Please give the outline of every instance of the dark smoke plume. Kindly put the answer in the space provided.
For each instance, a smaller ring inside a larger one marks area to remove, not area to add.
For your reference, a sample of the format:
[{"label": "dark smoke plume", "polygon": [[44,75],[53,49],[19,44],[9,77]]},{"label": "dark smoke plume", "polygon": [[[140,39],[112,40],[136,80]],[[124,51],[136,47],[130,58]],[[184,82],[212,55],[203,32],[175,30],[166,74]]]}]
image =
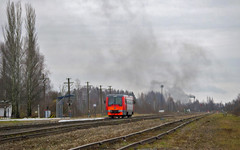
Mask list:
[{"label": "dark smoke plume", "polygon": [[173,41],[167,42],[158,38],[157,37],[151,24],[151,20],[147,19],[148,14],[145,9],[145,3],[138,1],[99,1],[99,11],[102,18],[105,18],[106,30],[105,34],[106,34],[104,50],[94,51],[94,54],[98,59],[93,60],[94,64],[101,64],[100,66],[91,64],[87,66],[88,73],[97,74],[103,79],[114,83],[116,81],[120,82],[125,89],[131,90],[138,92],[152,90],[160,91],[160,87],[159,84],[164,84],[164,90],[176,100],[180,100],[184,102],[188,100],[187,95],[184,91],[185,89],[190,90],[197,81],[197,77],[201,75],[205,68],[211,64],[211,62],[206,53],[203,47],[193,43],[182,41]]}]

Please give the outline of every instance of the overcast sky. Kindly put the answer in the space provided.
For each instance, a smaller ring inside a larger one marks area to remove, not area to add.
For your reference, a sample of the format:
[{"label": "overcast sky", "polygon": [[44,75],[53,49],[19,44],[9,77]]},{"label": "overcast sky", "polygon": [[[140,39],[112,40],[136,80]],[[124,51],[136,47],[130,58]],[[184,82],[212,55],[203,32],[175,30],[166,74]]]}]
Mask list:
[{"label": "overcast sky", "polygon": [[[240,92],[240,41],[240,0],[234,0],[161,0],[77,0],[22,0],[22,7],[24,8],[25,3],[30,3],[35,9],[37,18],[36,22],[38,37],[38,42],[41,52],[45,57],[45,62],[50,72],[51,82],[55,90],[59,90],[59,86],[69,77],[73,80],[79,79],[83,86],[87,80],[94,86],[102,85],[106,88],[110,85],[116,89],[121,89],[133,91],[137,93],[152,90],[160,90],[160,85],[164,83],[165,91],[174,95],[174,91],[181,88],[185,93],[194,95],[200,100],[204,100],[208,96],[213,97],[216,102],[227,102],[235,99]],[[0,0],[0,25],[3,27],[6,23],[6,6],[7,0]],[[0,41],[4,41],[1,29],[0,34]]]}]

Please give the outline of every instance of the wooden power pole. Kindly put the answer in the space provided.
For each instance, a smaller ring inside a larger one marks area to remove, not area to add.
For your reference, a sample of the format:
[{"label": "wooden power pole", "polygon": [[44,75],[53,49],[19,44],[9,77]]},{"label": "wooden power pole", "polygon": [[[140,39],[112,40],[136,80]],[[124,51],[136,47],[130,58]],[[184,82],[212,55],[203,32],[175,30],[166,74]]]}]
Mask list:
[{"label": "wooden power pole", "polygon": [[109,92],[111,95],[111,87],[113,86],[108,86],[109,88]]},{"label": "wooden power pole", "polygon": [[74,82],[70,82],[70,79],[72,78],[67,78],[67,82],[65,82],[63,83],[68,85],[68,107],[69,117],[73,116],[72,115],[71,110],[71,98],[70,100],[71,96],[70,93],[71,95],[70,84]]},{"label": "wooden power pole", "polygon": [[103,115],[103,111],[102,102],[102,85],[100,85],[100,99],[101,111],[101,115]]},{"label": "wooden power pole", "polygon": [[90,117],[90,105],[89,92],[89,82],[85,82],[87,83],[87,94],[88,108],[88,117]]},{"label": "wooden power pole", "polygon": [[42,77],[43,83],[43,88],[44,102],[44,107],[47,111],[48,109],[48,103],[46,101],[46,80],[49,79],[45,77],[45,74],[43,74],[43,79]]}]

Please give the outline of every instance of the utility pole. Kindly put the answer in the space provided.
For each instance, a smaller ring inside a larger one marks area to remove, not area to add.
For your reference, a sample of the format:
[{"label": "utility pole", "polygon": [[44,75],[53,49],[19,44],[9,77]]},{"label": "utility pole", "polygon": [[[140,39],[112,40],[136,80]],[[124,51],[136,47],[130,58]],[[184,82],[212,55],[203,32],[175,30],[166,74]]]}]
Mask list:
[{"label": "utility pole", "polygon": [[164,85],[161,85],[161,104],[163,101],[163,89]]},{"label": "utility pole", "polygon": [[87,93],[88,107],[88,117],[90,117],[90,106],[89,93],[89,82],[85,82],[87,83]]},{"label": "utility pole", "polygon": [[156,97],[154,93],[154,100],[153,98],[154,105],[153,103],[154,109],[154,113],[156,110]]},{"label": "utility pole", "polygon": [[38,118],[40,118],[40,108],[38,103]]},{"label": "utility pole", "polygon": [[6,89],[4,92],[4,118],[6,118],[7,117],[6,112],[6,103],[7,105],[6,98]]},{"label": "utility pole", "polygon": [[67,78],[68,82],[65,82],[63,83],[68,85],[68,107],[69,117],[71,117],[71,105],[70,92],[70,84],[74,82],[70,82],[70,79],[72,78]]},{"label": "utility pole", "polygon": [[101,110],[101,115],[103,115],[102,102],[102,85],[100,85],[100,98]]},{"label": "utility pole", "polygon": [[44,94],[43,92],[44,98],[44,109],[48,110],[48,105],[46,101],[46,80],[49,79],[45,77],[45,74],[41,74],[43,75],[42,81],[43,79],[43,90]]},{"label": "utility pole", "polygon": [[111,95],[111,87],[113,86],[108,86],[109,88],[109,92]]}]

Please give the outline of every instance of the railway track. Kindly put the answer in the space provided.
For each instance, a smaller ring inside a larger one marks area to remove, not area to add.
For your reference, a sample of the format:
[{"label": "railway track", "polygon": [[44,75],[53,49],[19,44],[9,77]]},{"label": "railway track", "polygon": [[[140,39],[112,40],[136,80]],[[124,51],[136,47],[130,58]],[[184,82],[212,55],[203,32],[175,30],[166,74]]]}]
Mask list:
[{"label": "railway track", "polygon": [[73,122],[61,123],[56,123],[47,125],[47,124],[36,125],[36,126],[31,125],[19,126],[8,128],[0,128],[0,130],[4,131],[6,132],[1,132],[0,137],[0,143],[2,143],[12,141],[23,140],[31,138],[46,136],[51,135],[73,131],[81,129],[85,129],[102,126],[112,125],[116,125],[125,123],[138,121],[151,119],[155,119],[165,117],[165,118],[170,117],[174,117],[170,115],[155,116],[157,115],[154,116],[141,116],[135,117],[128,119],[106,119],[90,121]]},{"label": "railway track", "polygon": [[33,124],[35,123],[31,124],[24,125],[8,126],[0,127],[0,131],[2,132],[3,131],[15,130],[16,128],[16,130],[21,129],[36,128],[48,127],[53,126],[63,125],[72,124],[84,123],[89,122],[94,122],[104,120],[109,118],[102,118],[104,119],[94,120],[90,120],[80,121],[64,122],[55,122],[43,123]]},{"label": "railway track", "polygon": [[197,115],[199,116],[195,116],[184,119],[179,120],[166,123],[150,128],[137,132],[126,135],[113,138],[84,145],[79,146],[71,149],[69,150],[89,149],[94,149],[92,148],[99,149],[118,149],[120,150],[132,148],[137,146],[141,144],[149,143],[159,139],[165,135],[170,133],[181,127],[182,127],[205,116],[206,115],[200,115],[202,116]]}]

